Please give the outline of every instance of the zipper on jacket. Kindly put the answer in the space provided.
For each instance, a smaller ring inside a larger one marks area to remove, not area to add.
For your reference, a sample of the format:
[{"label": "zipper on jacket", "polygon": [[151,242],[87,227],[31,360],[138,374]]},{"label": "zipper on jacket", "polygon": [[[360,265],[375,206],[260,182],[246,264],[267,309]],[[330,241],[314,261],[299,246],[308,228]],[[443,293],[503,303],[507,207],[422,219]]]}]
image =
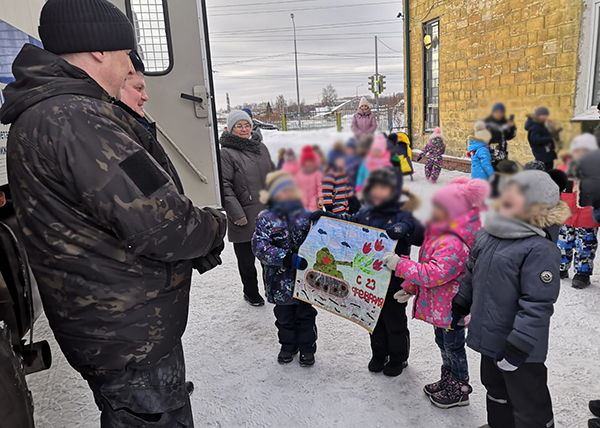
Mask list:
[{"label": "zipper on jacket", "polygon": [[172,271],[172,265],[171,263],[167,263],[166,266],[166,270],[167,278],[165,286],[166,289],[170,287],[171,283]]}]

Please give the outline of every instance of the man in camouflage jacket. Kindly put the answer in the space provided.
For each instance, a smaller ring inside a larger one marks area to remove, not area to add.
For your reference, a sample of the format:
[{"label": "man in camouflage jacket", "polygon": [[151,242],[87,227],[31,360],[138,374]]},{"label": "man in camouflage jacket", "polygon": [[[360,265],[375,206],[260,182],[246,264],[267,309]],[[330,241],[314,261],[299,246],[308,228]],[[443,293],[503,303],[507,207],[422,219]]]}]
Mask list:
[{"label": "man in camouflage jacket", "polygon": [[[40,33],[46,50],[26,44],[12,65],[16,81],[5,89],[6,102],[0,111],[0,121],[11,125],[8,143],[8,171],[13,200],[30,262],[40,288],[46,314],[57,341],[69,362],[89,383],[102,412],[102,427],[193,426],[180,338],[186,328],[193,261],[221,251],[227,222],[219,211],[197,209],[174,183],[176,173],[150,133],[114,102],[125,77],[133,69],[127,53],[136,45],[132,26],[124,15],[107,0],[49,0],[42,11]],[[70,26],[73,18],[60,15],[77,11],[76,25]]]}]

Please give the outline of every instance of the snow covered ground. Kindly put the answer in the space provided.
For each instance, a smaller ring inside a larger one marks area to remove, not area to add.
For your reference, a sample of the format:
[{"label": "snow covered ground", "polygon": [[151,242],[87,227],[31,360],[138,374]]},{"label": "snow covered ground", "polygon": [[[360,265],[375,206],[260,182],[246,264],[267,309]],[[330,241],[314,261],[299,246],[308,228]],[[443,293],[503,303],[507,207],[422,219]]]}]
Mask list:
[{"label": "snow covered ground", "polygon": [[[223,256],[224,265],[203,276],[196,275],[193,282],[190,317],[184,341],[189,379],[197,386],[192,398],[196,427],[332,427],[473,428],[485,424],[485,391],[479,380],[479,356],[469,350],[469,360],[474,391],[469,408],[442,410],[433,407],[422,392],[423,385],[439,378],[440,354],[433,340],[433,328],[423,322],[411,320],[412,349],[409,368],[399,377],[392,379],[366,371],[370,353],[368,333],[356,325],[321,310],[317,320],[319,331],[317,365],[308,369],[302,368],[295,362],[285,367],[276,363],[278,348],[272,307],[254,308],[244,304],[232,246],[228,245]],[[594,286],[582,291],[573,290],[565,280],[553,320],[549,360],[550,384],[558,428],[577,428],[585,426],[590,415],[587,409],[588,399],[600,398],[600,275],[594,275]],[[36,330],[36,340],[47,339],[52,343],[55,364],[51,370],[27,377],[35,402],[37,428],[98,427],[99,415],[84,381],[69,367],[57,346],[45,320],[39,320]],[[274,153],[280,147],[294,147],[298,152],[303,145],[320,143],[327,149],[341,135],[332,132],[280,133],[266,133],[267,144]],[[424,180],[420,165],[414,181],[405,183],[424,200],[424,204],[417,214],[420,219],[426,219],[431,207],[427,200],[441,185],[461,173],[443,171],[439,185],[431,185]]]}]

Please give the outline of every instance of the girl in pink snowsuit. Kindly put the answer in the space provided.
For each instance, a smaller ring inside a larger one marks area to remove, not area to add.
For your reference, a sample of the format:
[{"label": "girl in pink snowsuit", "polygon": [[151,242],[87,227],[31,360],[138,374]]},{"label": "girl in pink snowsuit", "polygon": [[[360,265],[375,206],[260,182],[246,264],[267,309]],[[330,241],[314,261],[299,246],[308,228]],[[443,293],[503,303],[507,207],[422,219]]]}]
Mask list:
[{"label": "girl in pink snowsuit", "polygon": [[465,335],[464,326],[452,330],[452,301],[459,288],[459,279],[465,274],[465,265],[477,233],[481,227],[480,214],[490,190],[488,183],[483,180],[470,180],[466,176],[452,180],[449,184],[434,195],[433,201],[434,207],[431,220],[427,225],[424,244],[421,249],[418,263],[407,257],[400,258],[391,253],[384,255],[384,261],[389,268],[395,270],[396,276],[404,278],[403,289],[394,296],[399,301],[406,302],[414,295],[413,317],[433,325],[435,329],[435,340],[441,351],[443,363],[441,381],[424,386],[424,390],[434,405],[443,408],[468,405],[472,389],[468,383],[469,378],[465,347]]},{"label": "girl in pink snowsuit", "polygon": [[311,146],[305,146],[300,157],[300,169],[296,177],[297,184],[302,194],[302,201],[306,209],[312,211],[322,208],[323,203],[322,180],[323,176],[319,168],[320,160]]},{"label": "girl in pink snowsuit", "polygon": [[441,133],[440,129],[438,126],[430,137],[429,141],[422,153],[419,159],[426,156],[425,174],[427,179],[433,183],[437,182],[443,166],[443,156],[446,150],[445,138]]}]

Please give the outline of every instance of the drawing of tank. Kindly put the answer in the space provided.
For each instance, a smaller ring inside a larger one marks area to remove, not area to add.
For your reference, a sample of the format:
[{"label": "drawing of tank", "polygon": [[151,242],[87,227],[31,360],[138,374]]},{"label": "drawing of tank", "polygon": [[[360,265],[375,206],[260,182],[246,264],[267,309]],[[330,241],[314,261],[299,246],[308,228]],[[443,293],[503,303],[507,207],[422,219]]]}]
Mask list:
[{"label": "drawing of tank", "polygon": [[349,283],[344,280],[342,272],[338,271],[338,266],[348,266],[352,267],[352,262],[346,262],[336,261],[328,248],[322,248],[317,254],[317,259],[312,269],[308,270],[305,275],[305,281],[311,288],[336,298],[343,299],[348,297],[350,289]]}]

